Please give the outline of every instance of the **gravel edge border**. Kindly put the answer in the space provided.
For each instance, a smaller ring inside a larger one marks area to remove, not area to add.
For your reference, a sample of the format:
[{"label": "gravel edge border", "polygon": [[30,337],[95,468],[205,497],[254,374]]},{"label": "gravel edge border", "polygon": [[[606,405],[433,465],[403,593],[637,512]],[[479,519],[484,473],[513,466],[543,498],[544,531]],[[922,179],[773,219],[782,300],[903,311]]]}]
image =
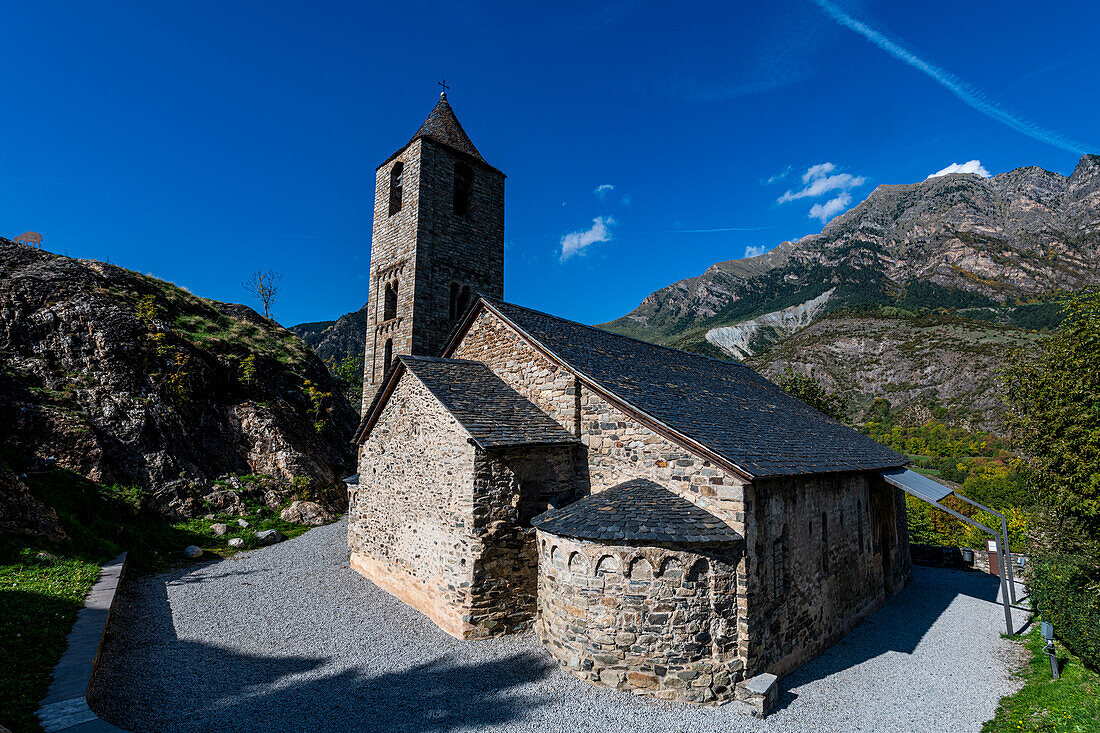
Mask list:
[{"label": "gravel edge border", "polygon": [[99,667],[100,653],[113,609],[116,593],[127,568],[127,552],[123,553],[100,567],[100,577],[89,592],[73,626],[67,637],[66,649],[53,671],[53,677],[47,696],[41,701],[37,714],[46,733],[65,731],[72,733],[125,733],[121,729],[101,719],[88,705],[87,698]]}]

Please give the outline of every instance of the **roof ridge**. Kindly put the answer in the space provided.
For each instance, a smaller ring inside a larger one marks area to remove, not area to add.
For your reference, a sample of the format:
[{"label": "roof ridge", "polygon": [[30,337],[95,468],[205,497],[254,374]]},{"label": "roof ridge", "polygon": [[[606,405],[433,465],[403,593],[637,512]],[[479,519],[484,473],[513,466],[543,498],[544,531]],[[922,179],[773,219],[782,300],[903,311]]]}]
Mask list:
[{"label": "roof ridge", "polygon": [[542,311],[488,296],[480,295],[483,300],[525,310],[543,316],[591,330],[628,340],[650,347],[666,350],[737,367],[752,370],[748,366],[741,362],[721,359],[674,347],[655,343],[594,326],[567,319]]},{"label": "roof ridge", "polygon": [[426,355],[404,354],[398,354],[397,358],[417,361],[432,362],[454,363],[459,364],[479,364],[484,365],[484,363],[476,360],[465,359],[461,359],[450,357],[437,357]]}]

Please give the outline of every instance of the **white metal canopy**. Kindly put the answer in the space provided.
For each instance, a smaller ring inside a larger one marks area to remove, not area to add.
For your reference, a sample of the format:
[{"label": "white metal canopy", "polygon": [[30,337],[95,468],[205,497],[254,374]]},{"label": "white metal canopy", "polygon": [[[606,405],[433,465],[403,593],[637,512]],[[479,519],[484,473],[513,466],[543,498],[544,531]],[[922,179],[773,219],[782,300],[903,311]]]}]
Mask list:
[{"label": "white metal canopy", "polygon": [[[1011,604],[1015,602],[1015,582],[1012,574],[1010,548],[1008,543],[1007,524],[1005,516],[964,496],[956,493],[949,487],[910,469],[896,468],[877,472],[889,483],[901,489],[907,493],[940,509],[962,521],[993,536],[996,544],[1000,573],[1001,594],[1004,607],[1007,632],[1011,636],[1014,631],[1012,623]],[[1000,533],[941,503],[947,496],[953,496],[995,516],[999,517],[1001,525]]]},{"label": "white metal canopy", "polygon": [[886,481],[910,494],[928,502],[938,502],[952,494],[953,490],[949,487],[910,469],[900,468],[880,472]]}]

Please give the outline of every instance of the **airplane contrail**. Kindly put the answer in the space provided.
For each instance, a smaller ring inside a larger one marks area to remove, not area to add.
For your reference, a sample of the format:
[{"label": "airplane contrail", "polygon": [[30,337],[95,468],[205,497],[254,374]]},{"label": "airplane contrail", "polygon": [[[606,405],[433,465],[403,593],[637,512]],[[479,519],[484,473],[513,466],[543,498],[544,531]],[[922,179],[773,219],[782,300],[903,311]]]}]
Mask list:
[{"label": "airplane contrail", "polygon": [[1058,132],[1049,130],[1004,109],[1000,104],[972,85],[960,79],[950,72],[925,60],[866,23],[846,13],[829,0],[812,0],[837,23],[857,33],[885,52],[930,77],[971,108],[1033,139],[1079,155],[1088,153],[1089,146],[1069,138]]},{"label": "airplane contrail", "polygon": [[773,228],[769,226],[754,226],[752,227],[729,227],[702,229],[683,229],[661,230],[652,233],[708,233],[717,232],[740,231],[759,231]]}]

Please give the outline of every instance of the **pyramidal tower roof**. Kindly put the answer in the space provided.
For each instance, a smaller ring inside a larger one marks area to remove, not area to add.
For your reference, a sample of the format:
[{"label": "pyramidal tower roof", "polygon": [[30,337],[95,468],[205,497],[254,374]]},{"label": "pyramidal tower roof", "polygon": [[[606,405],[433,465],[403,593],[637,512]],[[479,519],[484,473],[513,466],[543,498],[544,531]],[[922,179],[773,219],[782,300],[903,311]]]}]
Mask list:
[{"label": "pyramidal tower roof", "polygon": [[468,156],[481,163],[492,168],[483,158],[457,119],[444,91],[431,112],[417,131],[404,146],[387,159],[386,164],[416,140],[425,138]]}]

